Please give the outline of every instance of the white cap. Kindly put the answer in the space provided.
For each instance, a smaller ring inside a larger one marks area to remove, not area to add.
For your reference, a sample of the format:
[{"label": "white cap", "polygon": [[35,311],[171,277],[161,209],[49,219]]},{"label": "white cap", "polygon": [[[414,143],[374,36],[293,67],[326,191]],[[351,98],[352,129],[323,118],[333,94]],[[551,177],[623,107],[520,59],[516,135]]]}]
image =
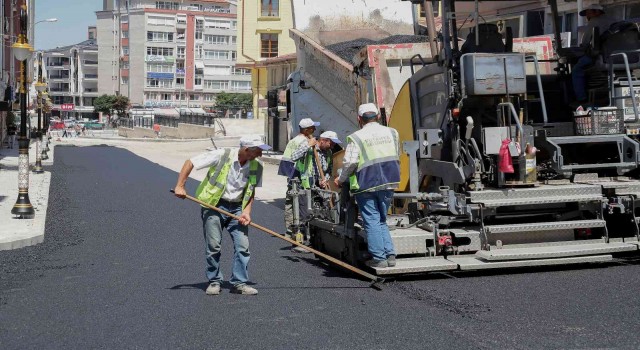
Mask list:
[{"label": "white cap", "polygon": [[586,11],[589,10],[595,10],[600,11],[604,14],[605,13],[604,9],[601,5],[595,4],[593,4],[585,8],[581,11],[579,13],[580,16],[586,16]]},{"label": "white cap", "polygon": [[263,150],[268,150],[272,147],[264,143],[261,136],[259,135],[247,135],[240,138],[240,147],[249,147],[247,148],[253,147],[257,147]]},{"label": "white cap", "polygon": [[300,128],[304,128],[315,127],[320,126],[320,122],[314,122],[312,119],[308,118],[304,118],[299,122],[299,126]]},{"label": "white cap", "polygon": [[337,144],[341,144],[342,143],[338,138],[337,134],[335,132],[331,131],[324,131],[320,136],[320,138],[324,138],[329,139],[335,143]]},{"label": "white cap", "polygon": [[379,113],[379,112],[375,104],[371,103],[367,103],[365,104],[361,104],[358,109],[358,116],[362,117],[366,113],[368,114],[375,113],[376,117]]}]

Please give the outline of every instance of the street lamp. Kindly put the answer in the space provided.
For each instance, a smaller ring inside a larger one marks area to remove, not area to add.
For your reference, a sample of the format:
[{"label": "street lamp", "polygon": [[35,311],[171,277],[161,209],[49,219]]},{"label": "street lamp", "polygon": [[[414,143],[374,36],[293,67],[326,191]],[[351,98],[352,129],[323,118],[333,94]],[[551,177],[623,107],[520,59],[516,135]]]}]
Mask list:
[{"label": "street lamp", "polygon": [[16,42],[12,46],[13,52],[16,59],[20,61],[20,107],[21,114],[19,142],[19,167],[18,186],[19,192],[17,200],[11,211],[12,214],[22,218],[33,218],[35,214],[35,210],[30,202],[28,193],[29,185],[29,140],[27,137],[27,128],[26,124],[27,120],[27,64],[26,60],[30,57],[33,50],[26,37],[27,29],[27,22],[26,5],[22,5],[20,12],[20,25],[21,31]]},{"label": "street lamp", "polygon": [[42,164],[42,105],[41,101],[42,97],[42,93],[46,90],[47,85],[42,79],[42,53],[38,53],[38,76],[37,81],[34,85],[37,92],[37,97],[36,97],[38,112],[37,126],[36,139],[36,161],[35,166],[33,170],[34,173],[43,173],[44,171]]}]

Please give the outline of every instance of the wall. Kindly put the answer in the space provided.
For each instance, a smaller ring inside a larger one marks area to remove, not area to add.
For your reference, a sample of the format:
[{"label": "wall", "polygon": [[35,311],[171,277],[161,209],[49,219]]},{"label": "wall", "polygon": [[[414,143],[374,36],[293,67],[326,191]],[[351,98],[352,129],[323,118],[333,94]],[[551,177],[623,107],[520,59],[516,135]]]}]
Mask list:
[{"label": "wall", "polygon": [[113,76],[117,75],[116,72],[113,59],[114,57],[114,41],[112,12],[110,11],[106,12],[100,11],[97,14],[97,25],[98,59],[98,89],[99,95],[105,94],[114,95],[117,87],[114,83]]},{"label": "wall", "polygon": [[[197,125],[180,123],[177,128],[172,127],[160,126],[161,138],[190,139],[196,139],[223,136],[219,133],[216,133],[216,129]],[[265,119],[221,119],[226,131],[226,136],[240,136],[248,134],[254,134],[265,135]],[[129,128],[119,127],[118,132],[119,136],[130,138],[156,138],[155,132],[151,129],[147,128],[134,127],[133,129]]]}]

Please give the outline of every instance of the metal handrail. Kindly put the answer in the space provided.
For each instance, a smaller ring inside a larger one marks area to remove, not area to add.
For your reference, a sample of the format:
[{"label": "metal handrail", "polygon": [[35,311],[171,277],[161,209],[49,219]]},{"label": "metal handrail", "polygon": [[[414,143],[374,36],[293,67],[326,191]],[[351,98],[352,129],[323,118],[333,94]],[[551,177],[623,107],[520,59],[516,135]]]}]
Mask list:
[{"label": "metal handrail", "polygon": [[[639,120],[637,101],[636,100],[634,87],[628,60],[627,52],[620,52],[616,53],[612,53],[609,57],[610,58],[614,56],[622,56],[625,64],[625,69],[628,81],[628,84],[632,101],[634,113],[634,122],[638,122]],[[615,98],[614,84],[613,80],[613,63],[608,63],[609,67],[610,99],[612,105]],[[633,51],[627,51],[630,52],[635,52],[640,53],[640,50]],[[623,103],[623,116],[624,114],[624,101]]]},{"label": "metal handrail", "polygon": [[536,77],[542,106],[543,117],[543,121],[545,125],[548,123],[548,119],[546,105],[543,88],[541,80],[541,76],[540,73],[538,60],[536,55],[526,55],[525,60],[528,58],[533,58],[534,61]]}]

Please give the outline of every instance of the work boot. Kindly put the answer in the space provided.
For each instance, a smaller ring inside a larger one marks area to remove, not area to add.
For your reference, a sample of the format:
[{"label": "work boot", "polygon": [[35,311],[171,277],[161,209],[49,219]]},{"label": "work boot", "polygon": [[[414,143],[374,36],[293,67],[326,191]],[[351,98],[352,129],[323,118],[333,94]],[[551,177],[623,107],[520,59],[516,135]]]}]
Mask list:
[{"label": "work boot", "polygon": [[365,265],[370,267],[373,268],[385,268],[389,267],[388,262],[387,260],[378,260],[370,259],[372,260],[367,260],[365,263]]},{"label": "work boot", "polygon": [[209,295],[219,295],[221,289],[220,284],[216,283],[210,283],[206,290],[206,294]]},{"label": "work boot", "polygon": [[393,267],[396,266],[396,256],[394,255],[391,255],[387,256],[387,262],[389,267]]},{"label": "work boot", "polygon": [[232,287],[231,293],[237,294],[248,295],[257,295],[258,293],[257,289],[251,287],[245,284],[240,284],[242,285],[238,285],[233,288]]}]

